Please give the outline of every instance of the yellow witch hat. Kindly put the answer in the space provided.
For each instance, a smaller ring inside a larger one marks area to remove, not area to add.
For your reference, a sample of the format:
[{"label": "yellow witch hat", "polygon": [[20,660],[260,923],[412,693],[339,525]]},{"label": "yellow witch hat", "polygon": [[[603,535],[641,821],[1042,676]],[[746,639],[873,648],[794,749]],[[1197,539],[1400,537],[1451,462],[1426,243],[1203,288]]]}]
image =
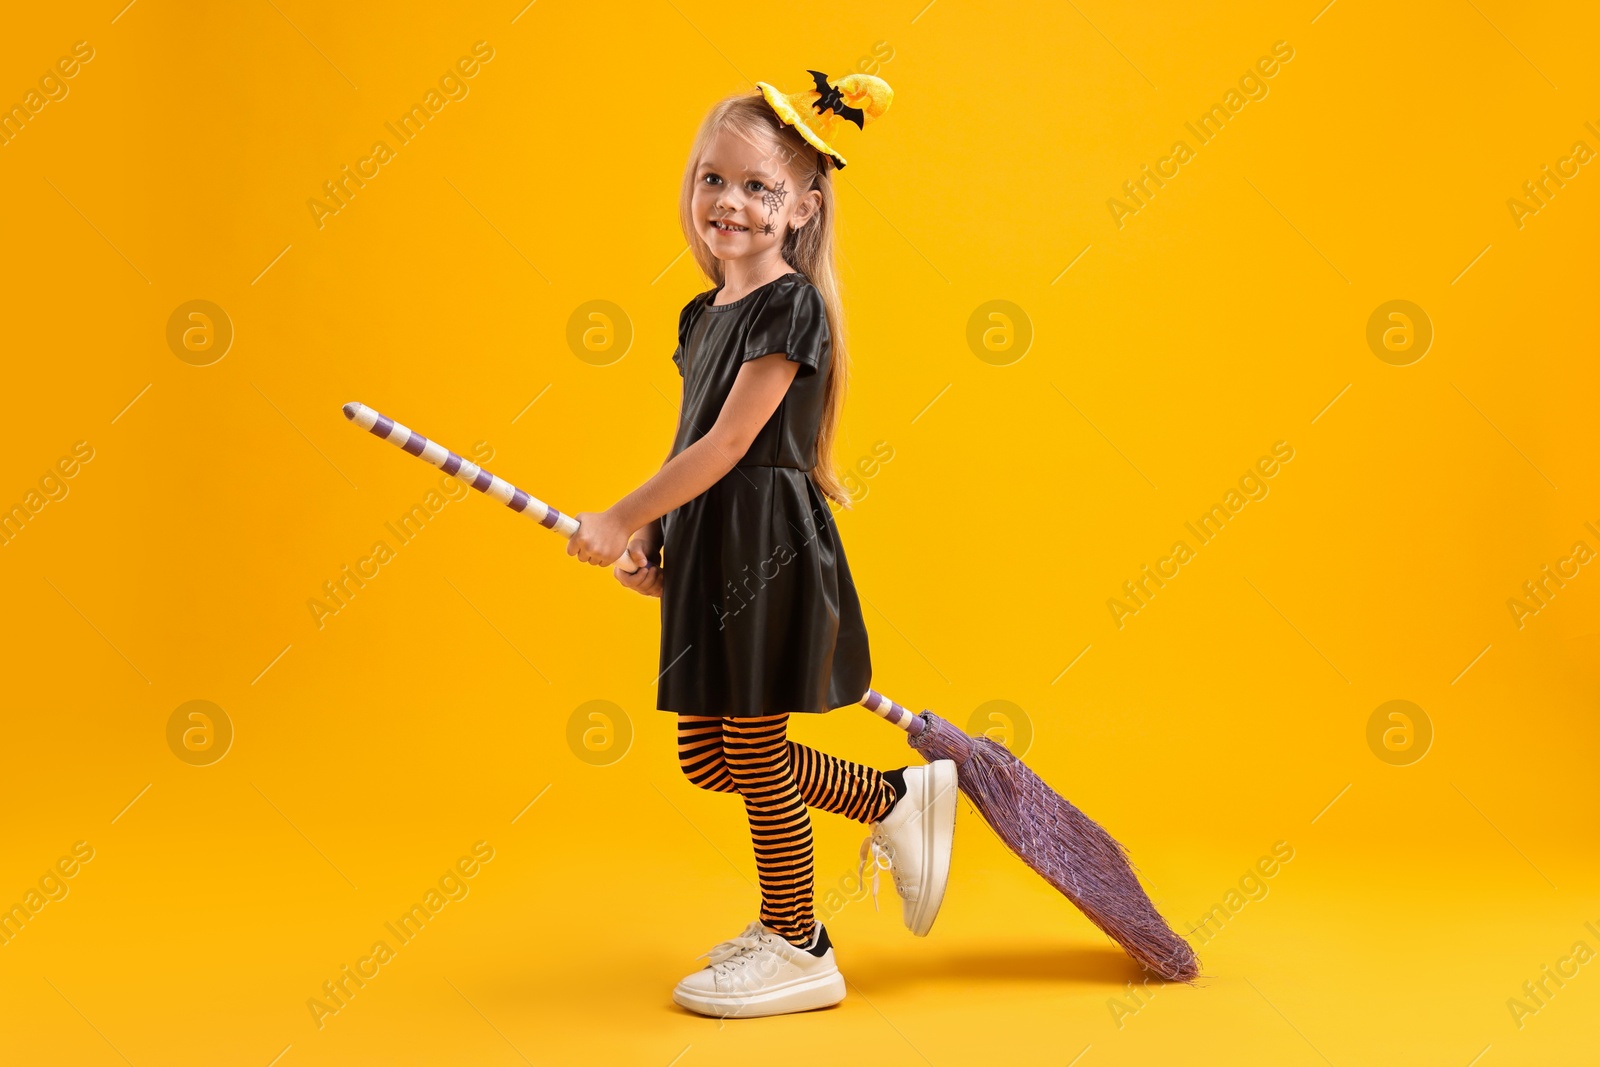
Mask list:
[{"label": "yellow witch hat", "polygon": [[837,168],[846,166],[845,158],[829,143],[838,120],[845,119],[864,129],[865,120],[878,118],[887,110],[893,100],[893,91],[883,79],[867,74],[850,74],[831,81],[826,74],[808,69],[816,87],[785,95],[767,83],[758,82],[757,86],[768,104],[785,124],[793,125],[806,141],[833,159]]}]

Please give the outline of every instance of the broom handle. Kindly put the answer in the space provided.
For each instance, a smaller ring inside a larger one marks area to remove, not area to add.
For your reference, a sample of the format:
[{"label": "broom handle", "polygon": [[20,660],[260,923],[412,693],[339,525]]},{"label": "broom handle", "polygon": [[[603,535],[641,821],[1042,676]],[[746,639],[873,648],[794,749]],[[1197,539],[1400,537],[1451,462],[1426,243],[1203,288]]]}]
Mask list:
[{"label": "broom handle", "polygon": [[[580,528],[577,521],[494,474],[363,404],[353,402],[343,405],[343,413],[352,423],[469,485],[482,493],[568,539]],[[924,722],[918,715],[870,688],[858,703],[885,720],[898,726],[914,737],[924,730]],[[626,551],[614,565],[630,573],[639,569]]]},{"label": "broom handle", "polygon": [[[494,474],[363,404],[353,402],[343,405],[343,413],[354,424],[466,483],[480,492],[568,539],[580,529],[577,521]],[[626,550],[613,565],[631,573],[639,569]]]},{"label": "broom handle", "polygon": [[925,722],[920,716],[870,688],[858,703],[887,721],[903,729],[912,737],[920,736],[925,727]]}]

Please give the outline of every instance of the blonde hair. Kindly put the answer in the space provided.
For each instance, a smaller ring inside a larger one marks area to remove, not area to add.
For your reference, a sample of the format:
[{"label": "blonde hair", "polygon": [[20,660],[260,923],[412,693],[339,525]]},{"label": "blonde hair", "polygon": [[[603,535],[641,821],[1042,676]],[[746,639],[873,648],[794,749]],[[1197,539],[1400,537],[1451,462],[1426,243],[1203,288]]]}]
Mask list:
[{"label": "blonde hair", "polygon": [[825,388],[824,408],[816,440],[816,461],[810,475],[825,496],[846,508],[851,505],[833,464],[833,443],[841,418],[849,364],[834,247],[835,196],[831,176],[834,162],[806,142],[791,126],[782,123],[758,93],[728,97],[714,105],[702,123],[689,153],[680,200],[680,222],[692,255],[705,275],[719,286],[725,282],[722,264],[710,251],[691,212],[698,167],[712,140],[728,129],[753,144],[776,149],[800,196],[814,188],[821,193],[821,205],[810,222],[785,234],[781,253],[784,260],[807,277],[823,298],[831,343],[831,358]]}]

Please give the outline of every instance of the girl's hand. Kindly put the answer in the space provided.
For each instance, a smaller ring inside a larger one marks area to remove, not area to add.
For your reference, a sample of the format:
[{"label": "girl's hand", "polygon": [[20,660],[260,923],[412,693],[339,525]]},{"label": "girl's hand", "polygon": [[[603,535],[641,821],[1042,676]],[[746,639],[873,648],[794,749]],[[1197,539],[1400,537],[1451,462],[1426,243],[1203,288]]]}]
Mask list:
[{"label": "girl's hand", "polygon": [[598,513],[579,513],[574,516],[580,528],[568,541],[567,554],[577,556],[581,561],[598,566],[609,566],[616,562],[623,554],[628,544],[630,532],[626,525],[620,522],[608,510]]},{"label": "girl's hand", "polygon": [[629,555],[639,567],[637,571],[630,573],[618,567],[613,572],[618,581],[625,586],[645,596],[661,597],[664,580],[662,569],[659,565],[659,557],[643,538],[635,538],[628,546]]}]

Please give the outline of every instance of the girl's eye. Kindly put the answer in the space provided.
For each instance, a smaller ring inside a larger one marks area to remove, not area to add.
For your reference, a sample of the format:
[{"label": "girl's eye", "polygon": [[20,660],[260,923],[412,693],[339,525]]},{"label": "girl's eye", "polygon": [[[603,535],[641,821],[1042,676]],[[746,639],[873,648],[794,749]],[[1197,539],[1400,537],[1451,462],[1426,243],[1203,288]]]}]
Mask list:
[{"label": "girl's eye", "polygon": [[[750,187],[749,191],[753,193],[763,192],[766,187],[761,181],[752,179],[746,182],[747,187]],[[705,176],[704,181],[709,184],[720,184],[722,181],[721,177],[713,173],[709,173]]]}]

